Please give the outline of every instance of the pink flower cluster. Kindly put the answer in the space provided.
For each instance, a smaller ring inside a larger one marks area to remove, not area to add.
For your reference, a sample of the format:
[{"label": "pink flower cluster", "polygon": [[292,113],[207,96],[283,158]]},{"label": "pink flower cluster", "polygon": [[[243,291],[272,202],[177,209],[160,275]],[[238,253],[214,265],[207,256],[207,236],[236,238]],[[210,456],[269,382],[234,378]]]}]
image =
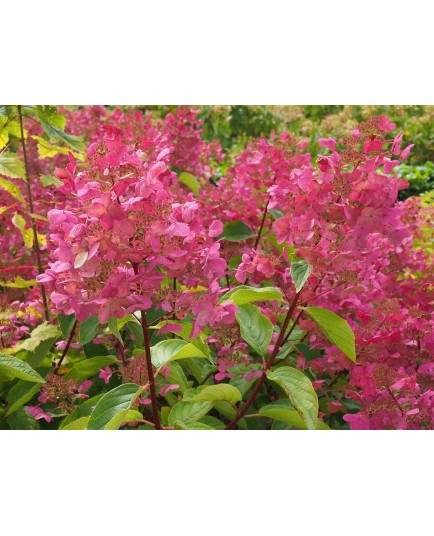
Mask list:
[{"label": "pink flower cluster", "polygon": [[[310,367],[315,375],[332,379],[318,382],[318,394],[338,399],[331,412],[346,411],[340,401],[350,400],[361,408],[356,415],[349,414],[344,418],[354,428],[409,428],[432,427],[434,423],[434,299],[432,257],[412,246],[429,218],[432,222],[433,210],[420,207],[415,199],[396,204],[398,191],[408,185],[394,173],[394,168],[409,155],[412,145],[402,148],[402,132],[393,137],[388,134],[395,126],[384,116],[372,118],[344,139],[319,139],[326,152],[312,166],[309,154],[303,154],[304,144],[285,134],[272,141],[256,140],[237,158],[236,164],[216,187],[204,193],[211,202],[212,213],[208,215],[224,222],[238,220],[248,224],[254,236],[258,231],[265,209],[268,213],[257,247],[251,238],[235,245],[224,245],[223,254],[228,259],[241,253],[241,262],[232,274],[239,283],[276,285],[291,303],[296,291],[290,278],[290,258],[303,258],[314,267],[298,303],[319,306],[334,311],[347,319],[356,334],[357,364],[353,364],[336,348],[327,344],[311,320],[300,318],[299,326],[307,331],[307,340],[313,349],[326,350],[323,356],[309,361],[300,353],[296,364],[301,368]],[[226,357],[220,360],[219,379],[232,373]]]},{"label": "pink flower cluster", "polygon": [[[211,327],[208,342],[217,355],[216,381],[241,378],[251,381],[261,373],[261,360],[250,355],[235,320],[236,306],[229,302],[218,304],[222,292],[237,284],[277,286],[290,304],[296,296],[290,272],[292,262],[303,259],[314,267],[299,297],[298,304],[324,307],[346,318],[356,335],[357,362],[352,364],[344,354],[328,343],[313,322],[299,309],[296,313],[301,336],[313,352],[306,356],[299,347],[286,349],[297,367],[310,372],[317,394],[327,400],[321,409],[332,418],[342,417],[353,429],[434,428],[434,270],[432,258],[419,247],[426,227],[433,224],[433,208],[423,207],[415,197],[397,204],[397,193],[408,185],[396,174],[396,166],[408,157],[413,145],[404,146],[402,132],[391,134],[395,127],[385,116],[374,117],[341,139],[320,139],[321,154],[312,158],[306,142],[287,133],[251,142],[215,186],[210,180],[213,162],[224,158],[218,143],[208,144],[201,138],[201,124],[195,111],[182,107],[158,122],[139,112],[108,112],[102,107],[91,107],[68,113],[67,131],[89,138],[86,164],[77,164],[73,157],[56,156],[56,176],[63,184],[55,191],[35,191],[37,213],[49,218],[48,246],[41,253],[52,258],[48,269],[37,279],[48,288],[56,311],[66,314],[75,313],[80,321],[97,314],[102,323],[138,310],[159,309],[167,319],[183,320],[192,315],[192,338]],[[35,287],[22,300],[18,295],[5,301],[13,307],[8,328],[0,326],[0,331],[15,341],[26,334],[42,312]],[[4,254],[0,270],[9,270],[18,259],[26,278],[36,277],[35,265],[26,261],[28,253],[7,212],[0,215],[7,231],[0,239]],[[241,221],[250,231],[250,237],[234,242],[220,239],[224,224]],[[37,158],[36,144],[29,140],[29,156],[33,174],[50,174],[48,162]],[[261,309],[275,326],[286,305],[262,303]],[[181,172],[192,173],[201,183],[197,197],[178,178]],[[100,371],[100,378],[108,384],[113,371],[108,366]],[[14,210],[14,199],[2,191],[2,203]],[[28,410],[38,419],[46,418],[37,407]],[[38,220],[38,232],[45,233],[45,221]],[[177,386],[171,383],[164,387],[164,394]]]},{"label": "pink flower cluster", "polygon": [[[219,255],[220,244],[216,239],[224,227],[218,220],[205,227],[200,216],[204,211],[199,201],[179,182],[176,174],[169,168],[171,149],[162,145],[163,136],[145,127],[139,140],[131,141],[116,127],[109,127],[103,139],[90,145],[87,154],[87,167],[78,172],[72,155],[65,170],[58,169],[55,176],[63,182],[62,191],[69,196],[65,208],[50,210],[48,214],[50,225],[50,246],[54,262],[38,280],[49,288],[52,301],[58,311],[67,314],[74,312],[81,321],[97,313],[102,324],[112,317],[120,317],[140,309],[147,310],[153,305],[170,312],[176,307],[180,316],[192,307],[197,319],[197,325],[204,326],[202,318],[217,315],[215,321],[220,321],[219,310],[208,300],[201,300],[193,290],[200,285],[210,286],[225,274],[226,262]],[[172,280],[178,281],[172,289]]]}]

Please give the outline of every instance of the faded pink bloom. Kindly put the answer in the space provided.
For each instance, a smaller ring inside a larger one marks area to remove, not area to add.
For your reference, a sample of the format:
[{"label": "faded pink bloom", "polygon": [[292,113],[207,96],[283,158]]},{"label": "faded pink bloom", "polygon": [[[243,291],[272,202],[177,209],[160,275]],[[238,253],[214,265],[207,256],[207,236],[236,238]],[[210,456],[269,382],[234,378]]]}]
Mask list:
[{"label": "faded pink bloom", "polygon": [[407,159],[409,155],[411,150],[414,146],[414,144],[412,144],[408,146],[402,151],[400,156],[401,160],[403,160]]},{"label": "faded pink bloom", "polygon": [[83,382],[78,386],[78,392],[81,393],[85,393],[90,389],[93,384],[93,381],[91,380],[87,380]]},{"label": "faded pink bloom", "polygon": [[52,422],[52,418],[49,414],[44,412],[41,407],[35,406],[26,406],[26,409],[30,415],[31,415],[37,420],[43,419],[48,423]]},{"label": "faded pink bloom", "polygon": [[105,366],[104,369],[100,369],[99,377],[104,380],[105,383],[108,384],[113,374],[113,372],[109,366]]},{"label": "faded pink bloom", "polygon": [[331,152],[334,152],[336,149],[336,141],[332,138],[324,139],[326,138],[320,138],[318,141],[318,142],[320,146],[329,148]]},{"label": "faded pink bloom", "polygon": [[168,391],[172,390],[179,389],[179,385],[177,384],[170,384],[168,385],[164,385],[166,386],[162,387],[160,392],[161,396],[165,396],[166,395]]}]

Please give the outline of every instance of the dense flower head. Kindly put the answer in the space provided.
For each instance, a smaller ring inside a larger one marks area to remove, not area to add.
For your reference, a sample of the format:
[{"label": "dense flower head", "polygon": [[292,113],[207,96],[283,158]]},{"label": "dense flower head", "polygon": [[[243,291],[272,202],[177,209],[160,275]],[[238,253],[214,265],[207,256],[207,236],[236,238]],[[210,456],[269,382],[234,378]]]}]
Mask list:
[{"label": "dense flower head", "polygon": [[215,222],[208,228],[203,225],[200,216],[201,204],[179,182],[177,176],[169,167],[170,148],[161,148],[159,134],[145,130],[140,143],[132,143],[115,129],[111,129],[106,137],[90,145],[87,152],[87,165],[79,173],[72,155],[65,170],[57,170],[56,175],[63,183],[62,189],[69,191],[70,201],[64,209],[49,210],[50,232],[50,246],[54,263],[37,279],[48,287],[57,310],[67,314],[75,312],[79,320],[84,320],[90,315],[98,314],[101,322],[106,322],[111,316],[120,317],[139,309],[148,309],[153,305],[159,307],[164,305],[164,283],[176,278],[178,284],[193,288],[223,276],[227,263],[219,257],[219,244],[214,237]]},{"label": "dense flower head", "polygon": [[[399,190],[408,186],[393,170],[407,156],[411,147],[401,150],[402,131],[393,138],[388,135],[395,127],[385,116],[372,118],[342,140],[322,139],[318,143],[327,151],[312,164],[310,156],[297,151],[304,146],[286,135],[272,141],[259,140],[248,147],[225,178],[207,193],[212,201],[213,215],[225,222],[242,219],[254,231],[259,228],[264,209],[272,213],[262,232],[262,240],[255,247],[254,238],[245,240],[234,276],[239,283],[272,284],[280,287],[290,301],[295,294],[289,275],[290,257],[295,255],[313,265],[312,275],[301,295],[301,301],[333,310],[348,320],[355,333],[359,365],[353,365],[334,346],[308,364],[312,369],[332,377],[344,370],[349,370],[349,388],[345,397],[354,397],[362,408],[358,416],[345,418],[352,427],[427,427],[427,413],[433,419],[429,390],[434,388],[428,368],[432,359],[433,294],[432,279],[432,259],[412,247],[421,226],[419,220],[432,217],[432,211],[415,206],[415,201],[396,203]],[[389,387],[373,380],[380,366],[392,378],[410,375],[415,386],[410,396],[400,398],[400,391],[390,393]],[[320,350],[324,347],[324,338],[313,322],[302,318],[299,327],[307,330],[310,347]],[[234,376],[228,370],[230,361],[220,360],[218,379]],[[224,245],[228,259],[234,254],[233,247]],[[423,376],[417,372],[419,363],[427,363],[422,366]],[[419,275],[408,277],[409,268]],[[408,219],[411,214],[414,219],[411,224]]]}]

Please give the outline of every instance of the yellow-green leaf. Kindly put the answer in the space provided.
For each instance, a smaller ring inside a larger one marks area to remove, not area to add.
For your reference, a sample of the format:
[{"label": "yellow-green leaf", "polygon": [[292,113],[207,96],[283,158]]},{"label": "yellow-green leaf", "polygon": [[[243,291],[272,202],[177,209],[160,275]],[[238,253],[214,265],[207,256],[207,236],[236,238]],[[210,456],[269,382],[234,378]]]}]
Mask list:
[{"label": "yellow-green leaf", "polygon": [[22,277],[18,276],[13,280],[8,282],[4,282],[0,281],[0,286],[2,286],[12,288],[31,288],[31,287],[36,285],[37,283],[36,279],[32,280],[24,280]]},{"label": "yellow-green leaf", "polygon": [[197,179],[191,174],[186,172],[182,172],[179,176],[179,181],[186,185],[187,187],[191,189],[196,196],[198,195],[199,189],[199,183]]},{"label": "yellow-green leaf", "polygon": [[229,384],[220,383],[220,384],[208,386],[203,389],[197,394],[192,397],[185,400],[189,402],[202,401],[214,401],[225,400],[233,404],[235,404],[242,400],[242,395],[240,391],[235,387]]},{"label": "yellow-green leaf", "polygon": [[268,347],[271,341],[273,330],[273,326],[270,320],[260,312],[259,308],[251,304],[240,305],[236,314],[236,318],[240,326],[240,332],[243,339],[254,349],[256,353],[263,357],[266,355]]},{"label": "yellow-green leaf", "polygon": [[23,196],[19,188],[13,183],[7,180],[0,177],[0,186],[6,191],[13,197],[23,203],[25,203],[24,197]]},{"label": "yellow-green leaf", "polygon": [[264,287],[260,288],[245,286],[239,286],[229,291],[220,298],[219,303],[223,303],[230,300],[236,305],[241,305],[258,301],[282,301],[282,295],[280,291],[273,287]]},{"label": "yellow-green leaf", "polygon": [[10,178],[16,178],[25,179],[25,168],[24,163],[16,154],[12,153],[0,153],[0,174],[6,176]]},{"label": "yellow-green leaf", "polygon": [[[264,406],[259,409],[259,414],[284,422],[293,426],[296,428],[303,430],[307,429],[306,421],[303,418],[288,402],[282,401],[277,402]],[[326,430],[330,429],[323,421],[318,420],[316,427],[316,430]]]},{"label": "yellow-green leaf", "polygon": [[313,266],[307,263],[303,260],[295,262],[291,263],[290,271],[291,277],[295,285],[296,290],[297,294],[303,287],[312,271]]},{"label": "yellow-green leaf", "polygon": [[174,339],[172,340],[165,340],[160,342],[151,348],[151,357],[153,365],[157,368],[159,368],[163,365],[171,361],[194,357],[207,358],[207,356],[196,346],[183,340]]},{"label": "yellow-green leaf", "polygon": [[306,312],[315,322],[323,333],[331,343],[341,350],[352,362],[356,362],[355,345],[355,336],[348,322],[332,311],[317,307],[306,307]]},{"label": "yellow-green leaf", "polygon": [[45,381],[29,364],[22,360],[16,357],[12,356],[0,355],[0,376],[3,372],[7,377],[18,378],[30,382],[44,383]]},{"label": "yellow-green leaf", "polygon": [[318,398],[310,380],[299,370],[295,368],[284,366],[273,371],[269,370],[266,377],[281,386],[287,395],[291,403],[303,419],[308,429],[315,429],[318,421]]},{"label": "yellow-green leaf", "polygon": [[33,246],[34,238],[33,230],[30,228],[26,228],[26,222],[24,218],[19,214],[15,213],[11,221],[15,227],[19,229],[23,238],[26,247],[30,248]]},{"label": "yellow-green leaf", "polygon": [[130,383],[120,385],[107,393],[98,401],[93,411],[87,424],[86,429],[94,430],[113,429],[117,429],[124,421],[133,403],[142,391],[142,387],[135,384]]}]

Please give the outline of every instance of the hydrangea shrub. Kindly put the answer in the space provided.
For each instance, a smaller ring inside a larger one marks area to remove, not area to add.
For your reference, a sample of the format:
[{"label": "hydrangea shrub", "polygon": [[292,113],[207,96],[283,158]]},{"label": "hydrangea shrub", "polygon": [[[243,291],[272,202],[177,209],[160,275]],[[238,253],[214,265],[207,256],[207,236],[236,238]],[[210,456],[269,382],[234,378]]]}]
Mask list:
[{"label": "hydrangea shrub", "polygon": [[340,138],[319,139],[318,155],[306,151],[310,140],[287,133],[254,139],[238,155],[225,155],[218,141],[205,141],[197,111],[183,106],[159,118],[136,110],[110,110],[96,106],[75,110],[40,106],[2,108],[0,127],[0,217],[2,224],[0,359],[0,424],[2,428],[111,429],[432,429],[434,422],[433,262],[430,247],[433,207],[413,197],[398,203],[398,193],[409,185],[396,171],[413,148],[385,115],[374,116]]}]

